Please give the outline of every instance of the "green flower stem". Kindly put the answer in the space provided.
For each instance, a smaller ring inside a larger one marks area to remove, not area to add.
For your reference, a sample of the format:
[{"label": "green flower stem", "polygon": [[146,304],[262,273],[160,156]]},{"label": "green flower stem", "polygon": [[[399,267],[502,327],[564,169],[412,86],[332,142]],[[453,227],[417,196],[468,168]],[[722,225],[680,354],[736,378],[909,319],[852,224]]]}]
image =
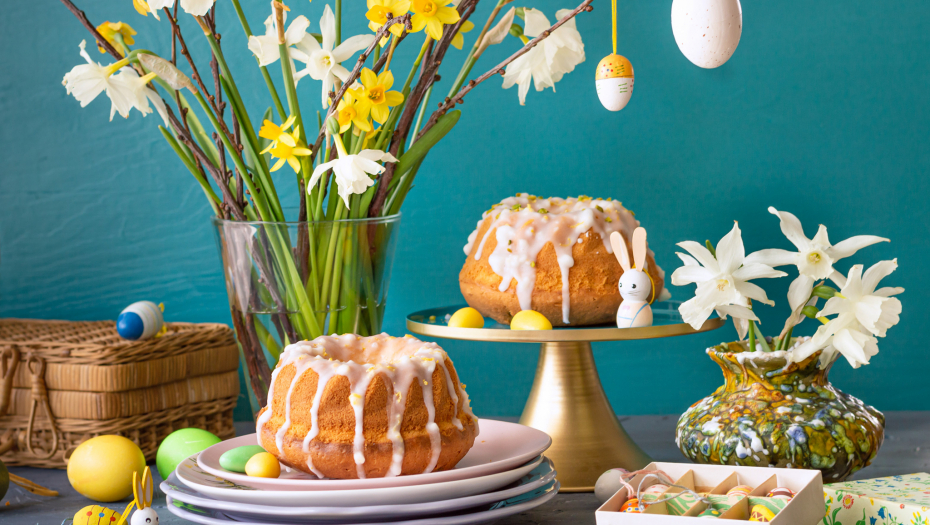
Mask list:
[{"label": "green flower stem", "polygon": [[342,4],[341,0],[335,0],[334,12],[335,20],[335,36],[334,47],[338,46],[341,42],[341,18]]},{"label": "green flower stem", "polygon": [[793,326],[788,329],[788,330],[785,336],[782,340],[781,350],[787,350],[788,346],[789,347],[792,336],[793,330]]},{"label": "green flower stem", "polygon": [[[245,147],[251,147],[253,156],[260,163],[255,167],[261,183],[272,210],[280,221],[285,221],[284,216],[275,187],[270,177],[270,172],[264,157],[260,155],[259,142],[244,104],[226,62],[221,48],[214,35],[208,35],[207,39],[221,72],[220,80],[233,106],[238,109],[237,118],[240,125],[240,131],[246,140]],[[244,178],[246,172],[242,172]]]},{"label": "green flower stem", "polygon": [[184,151],[173,135],[164,127],[159,125],[159,129],[168,143],[201,186],[214,212],[218,216],[222,216],[220,208],[222,202],[216,194],[212,187],[203,176],[192,159]]},{"label": "green flower stem", "polygon": [[[291,304],[290,295],[296,292],[296,299],[300,313],[295,315],[293,321],[295,326],[301,334],[310,334],[313,338],[321,334],[320,326],[312,315],[312,307],[304,289],[298,271],[286,242],[281,236],[280,231],[274,230],[272,235],[268,236],[270,240],[271,248],[277,260],[285,268],[285,277],[289,281],[284,288],[288,296],[287,304]],[[221,131],[220,125],[201,93],[195,91],[195,96],[216,130],[233,160],[251,194],[255,205],[262,220],[269,220],[272,216],[264,197],[256,188],[237,149],[234,148],[226,134]]]},{"label": "green flower stem", "polygon": [[420,128],[427,107],[431,96],[431,93],[435,84],[431,84],[427,90],[421,103],[420,109],[414,126],[411,133],[410,140],[410,146],[412,146],[416,140],[417,133]]},{"label": "green flower stem", "polygon": [[749,352],[755,352],[755,324],[751,320],[748,326],[748,342]]},{"label": "green flower stem", "polygon": [[[282,122],[288,117],[285,111],[266,66],[259,66],[276,109]],[[238,18],[246,35],[247,39],[253,35],[250,29],[250,27],[238,0],[232,0],[232,2]]]},{"label": "green flower stem", "polygon": [[275,363],[269,363],[272,369],[280,358],[281,348],[273,336],[260,320],[255,317],[254,322],[258,338],[263,347],[267,349],[275,361]]},{"label": "green flower stem", "polygon": [[450,98],[458,92],[464,84],[473,67],[479,58],[474,56],[475,49],[473,48],[470,52],[453,84],[448,96]]},{"label": "green flower stem", "polygon": [[382,126],[377,139],[373,148],[383,150],[387,144],[395,125],[401,114],[407,102],[410,93],[412,81],[420,65],[431,40],[430,36],[427,36],[409,72],[404,85],[401,91],[404,97],[404,101],[399,105],[392,109],[386,121]]},{"label": "green flower stem", "polygon": [[[337,229],[341,229],[342,224],[338,222],[333,222],[328,241],[325,246],[326,252],[324,261],[324,272],[322,282],[321,308],[325,309],[330,302],[330,298],[335,296],[330,295],[333,287],[334,259],[335,259],[340,233]],[[338,221],[345,218],[344,212],[347,210],[342,202],[337,196],[330,200],[340,201],[336,209],[334,221]],[[331,319],[336,309],[330,308]],[[332,327],[332,321],[330,321],[330,327]]]},{"label": "green flower stem", "polygon": [[758,335],[758,340],[760,345],[761,345],[764,352],[771,352],[772,350],[761,331],[755,324],[755,321],[750,320],[750,326],[755,328],[755,330]]}]

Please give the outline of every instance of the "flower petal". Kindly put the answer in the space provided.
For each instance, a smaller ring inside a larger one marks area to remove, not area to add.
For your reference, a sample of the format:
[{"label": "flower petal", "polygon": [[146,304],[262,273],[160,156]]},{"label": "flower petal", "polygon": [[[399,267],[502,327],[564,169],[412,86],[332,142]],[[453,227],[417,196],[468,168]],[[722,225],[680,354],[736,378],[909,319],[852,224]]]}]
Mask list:
[{"label": "flower petal", "polygon": [[782,212],[777,210],[773,207],[769,207],[768,211],[780,218],[780,224],[783,234],[797,247],[800,252],[805,252],[809,251],[810,242],[804,234],[802,225],[795,215],[788,212]]},{"label": "flower petal", "polygon": [[394,79],[392,72],[388,70],[381,73],[377,76],[377,83],[383,87],[385,91],[390,89],[393,85]]},{"label": "flower petal", "polygon": [[288,46],[292,46],[302,41],[307,34],[307,30],[311,24],[305,16],[301,15],[297,17],[290,23],[285,32],[285,41]]},{"label": "flower petal", "polygon": [[813,289],[814,281],[810,276],[800,274],[789,286],[788,297],[789,306],[793,312],[804,306],[809,299]]},{"label": "flower petal", "polygon": [[360,75],[360,81],[366,88],[370,89],[377,85],[377,76],[372,70],[368,68],[364,68]]},{"label": "flower petal", "polygon": [[732,230],[721,239],[716,248],[716,257],[721,272],[731,274],[741,266],[745,258],[745,251],[738,223],[734,223]]},{"label": "flower petal", "polygon": [[454,24],[459,21],[460,15],[457,10],[450,7],[439,7],[436,12],[435,17],[443,24]]},{"label": "flower petal", "polygon": [[835,261],[852,255],[860,249],[881,242],[890,242],[890,239],[867,235],[855,236],[840,242],[830,248],[828,252]]},{"label": "flower petal", "polygon": [[747,307],[738,305],[721,305],[716,307],[716,310],[721,317],[725,317],[727,315],[737,318],[750,320],[760,322],[755,313]]},{"label": "flower petal", "polygon": [[332,10],[328,4],[326,4],[320,20],[320,27],[322,38],[322,50],[332,52],[335,40],[335,18]]},{"label": "flower petal", "polygon": [[754,264],[745,264],[733,272],[732,275],[736,278],[745,281],[760,278],[777,278],[786,276],[787,273],[774,269],[765,264],[758,263]]},{"label": "flower petal", "polygon": [[862,278],[862,284],[864,293],[871,294],[876,288],[881,280],[889,275],[897,269],[897,259],[886,261],[882,261],[869,268],[864,274]]},{"label": "flower petal", "polygon": [[702,244],[692,241],[685,241],[678,244],[678,246],[686,250],[702,265],[716,274],[720,272],[720,267],[717,261],[708,249]]},{"label": "flower petal", "polygon": [[714,273],[707,269],[699,265],[686,265],[676,269],[672,275],[672,284],[676,286],[683,286],[688,284],[701,282],[709,280],[715,277]]},{"label": "flower petal", "polygon": [[679,311],[684,321],[690,325],[696,330],[699,330],[714,311],[714,305],[701,301],[697,296],[679,305]]},{"label": "flower petal", "polygon": [[539,35],[544,31],[548,29],[551,25],[549,21],[542,11],[537,9],[528,8],[524,10],[525,24],[524,33],[527,37],[534,38]]},{"label": "flower petal", "polygon": [[387,105],[392,107],[403,103],[404,99],[403,94],[397,91],[389,91],[385,93],[385,101]]},{"label": "flower petal", "polygon": [[375,37],[374,35],[355,35],[345,40],[333,50],[333,55],[340,63],[345,61],[352,57],[357,52],[365,49],[371,44]]},{"label": "flower petal", "polygon": [[428,17],[426,21],[426,31],[429,36],[435,40],[439,41],[442,37],[443,29],[443,24],[436,18],[432,17]]},{"label": "flower petal", "polygon": [[780,249],[765,249],[749,254],[745,259],[744,264],[757,263],[761,263],[772,267],[786,265],[793,265],[797,264],[798,253]]},{"label": "flower petal", "polygon": [[760,287],[752,283],[741,281],[736,281],[734,284],[737,290],[744,296],[770,306],[774,306],[774,302],[768,299],[764,290]]}]

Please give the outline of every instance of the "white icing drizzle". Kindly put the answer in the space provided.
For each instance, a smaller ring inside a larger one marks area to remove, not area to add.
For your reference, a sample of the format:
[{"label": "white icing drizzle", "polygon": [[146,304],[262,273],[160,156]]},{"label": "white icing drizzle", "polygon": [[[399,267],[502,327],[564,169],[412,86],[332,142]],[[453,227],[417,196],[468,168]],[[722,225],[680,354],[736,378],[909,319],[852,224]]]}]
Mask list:
[{"label": "white icing drizzle", "polygon": [[312,368],[319,378],[310,413],[312,426],[302,442],[309,470],[319,477],[323,477],[321,472],[313,467],[309,443],[319,435],[318,414],[325,387],[332,378],[338,375],[346,377],[350,384],[350,401],[355,417],[355,434],[353,440],[353,457],[359,478],[365,478],[365,461],[364,410],[365,396],[373,378],[384,377],[392,389],[392,401],[388,405],[388,426],[387,435],[393,444],[392,461],[386,476],[397,476],[402,472],[405,449],[401,429],[406,403],[406,395],[415,380],[420,383],[428,416],[426,427],[431,447],[431,459],[423,473],[432,471],[438,462],[441,449],[440,429],[435,420],[436,410],[432,389],[432,376],[438,365],[445,377],[450,396],[456,409],[452,422],[459,430],[463,429],[462,414],[476,423],[467,395],[461,385],[456,385],[446,365],[448,356],[437,344],[424,342],[412,337],[396,338],[383,334],[363,338],[350,334],[340,336],[323,336],[311,341],[304,341],[288,346],[282,354],[277,367],[272,375],[272,384],[268,392],[268,407],[256,423],[259,434],[272,415],[271,404],[274,397],[274,384],[280,370],[291,364],[295,365],[295,374],[289,386],[285,404],[285,422],[276,434],[275,439],[278,450],[282,450],[284,437],[290,427],[291,394],[302,374]]},{"label": "white icing drizzle", "polygon": [[[469,255],[477,240],[479,244],[473,257],[480,261],[490,231],[495,230],[497,245],[487,260],[493,272],[503,278],[498,289],[503,293],[509,289],[512,280],[516,280],[516,294],[522,310],[532,309],[531,299],[536,280],[536,262],[539,252],[550,242],[554,248],[561,274],[563,323],[569,323],[570,310],[569,271],[574,264],[571,247],[582,241],[581,237],[591,231],[598,234],[607,253],[613,253],[608,237],[613,231],[620,231],[628,241],[639,222],[619,201],[596,199],[584,196],[577,198],[540,198],[524,193],[505,199],[483,214],[475,230],[470,234],[464,252]],[[487,217],[493,217],[485,235],[479,240],[478,232]],[[661,277],[665,273],[658,268]]]}]

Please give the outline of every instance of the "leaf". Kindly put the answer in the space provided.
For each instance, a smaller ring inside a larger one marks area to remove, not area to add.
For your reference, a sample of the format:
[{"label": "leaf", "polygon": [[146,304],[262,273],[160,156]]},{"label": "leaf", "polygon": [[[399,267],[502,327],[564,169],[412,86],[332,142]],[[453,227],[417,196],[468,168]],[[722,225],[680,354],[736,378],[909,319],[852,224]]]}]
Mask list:
[{"label": "leaf", "polygon": [[189,78],[170,62],[155,55],[145,53],[141,53],[136,56],[142,64],[149,70],[153,72],[171,86],[175,90],[186,88],[192,92],[197,91]]},{"label": "leaf", "polygon": [[510,31],[516,11],[515,7],[511,7],[504,15],[497,24],[488,31],[483,38],[478,49],[474,55],[479,56],[484,52],[487,47],[501,43]]}]

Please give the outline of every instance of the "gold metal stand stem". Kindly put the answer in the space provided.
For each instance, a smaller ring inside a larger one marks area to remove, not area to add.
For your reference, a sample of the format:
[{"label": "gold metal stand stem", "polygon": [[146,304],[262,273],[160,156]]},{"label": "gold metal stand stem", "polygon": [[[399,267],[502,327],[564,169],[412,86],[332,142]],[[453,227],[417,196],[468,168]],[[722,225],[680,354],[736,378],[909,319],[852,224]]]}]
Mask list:
[{"label": "gold metal stand stem", "polygon": [[589,342],[545,342],[541,344],[539,361],[533,386],[519,423],[544,431],[551,436],[553,443],[545,454],[554,462],[562,492],[591,492],[599,476],[609,468],[621,467],[631,471],[640,469],[652,461],[632,440],[618,421],[601,385]]}]

